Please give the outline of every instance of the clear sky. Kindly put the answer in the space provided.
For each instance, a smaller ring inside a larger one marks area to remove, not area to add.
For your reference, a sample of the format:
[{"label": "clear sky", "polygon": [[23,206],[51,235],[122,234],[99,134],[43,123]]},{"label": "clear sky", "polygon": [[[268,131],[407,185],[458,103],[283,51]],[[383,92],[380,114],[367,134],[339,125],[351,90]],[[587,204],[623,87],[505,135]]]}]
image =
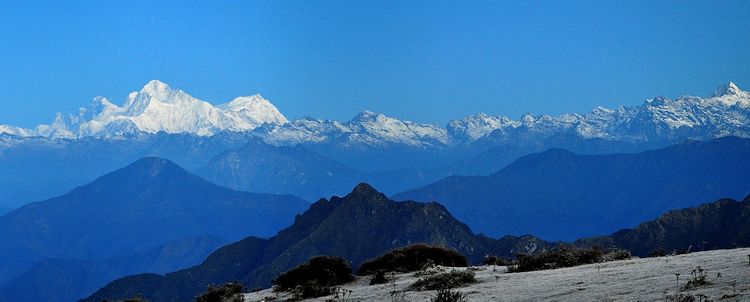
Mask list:
[{"label": "clear sky", "polygon": [[120,105],[129,91],[138,90],[150,79],[159,79],[211,103],[222,103],[240,95],[261,93],[290,118],[305,116],[346,120],[365,109],[405,119],[443,124],[450,119],[480,112],[517,117],[526,112],[553,114],[588,111],[595,106],[633,105],[655,95],[677,96],[683,94],[706,95],[729,80],[750,91],[750,3],[746,1],[520,1],[516,2],[362,1],[195,1],[0,1],[0,122],[28,127],[51,121],[56,111],[73,112],[100,94]]}]

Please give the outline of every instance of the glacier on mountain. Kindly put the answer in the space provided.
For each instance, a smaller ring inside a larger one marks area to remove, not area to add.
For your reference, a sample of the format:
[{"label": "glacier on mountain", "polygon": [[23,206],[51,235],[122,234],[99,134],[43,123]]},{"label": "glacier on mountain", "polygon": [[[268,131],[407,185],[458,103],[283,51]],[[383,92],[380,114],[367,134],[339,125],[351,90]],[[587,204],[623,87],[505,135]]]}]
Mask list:
[{"label": "glacier on mountain", "polygon": [[96,97],[88,107],[81,108],[77,114],[57,114],[51,125],[41,125],[33,130],[0,124],[0,133],[23,137],[38,136],[50,138],[115,137],[162,132],[210,136],[223,131],[247,133],[274,145],[316,144],[335,143],[345,147],[362,146],[381,148],[396,145],[402,145],[423,148],[463,145],[482,140],[508,140],[562,136],[571,136],[586,139],[638,142],[683,139],[687,138],[704,139],[731,135],[745,137],[750,137],[750,94],[731,82],[719,88],[710,97],[681,96],[674,99],[659,96],[635,106],[620,106],[614,109],[598,107],[585,114],[566,113],[559,116],[525,114],[518,119],[481,113],[450,121],[445,127],[401,120],[365,110],[347,122],[323,120],[306,117],[290,121],[270,102],[259,95],[239,97],[228,103],[215,106],[191,96],[183,91],[170,88],[167,84],[154,79],[137,92],[132,92],[120,107],[103,97]]}]

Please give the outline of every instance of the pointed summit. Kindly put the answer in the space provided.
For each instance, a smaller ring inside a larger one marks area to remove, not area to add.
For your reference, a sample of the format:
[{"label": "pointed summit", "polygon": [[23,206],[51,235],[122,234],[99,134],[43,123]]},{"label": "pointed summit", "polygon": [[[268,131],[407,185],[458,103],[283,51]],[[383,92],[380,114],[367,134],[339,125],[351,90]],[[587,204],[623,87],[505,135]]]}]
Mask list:
[{"label": "pointed summit", "polygon": [[382,114],[378,113],[367,110],[364,111],[359,113],[351,120],[354,121],[374,121],[380,118],[384,118],[386,117]]},{"label": "pointed summit", "polygon": [[169,93],[173,90],[169,87],[169,85],[165,83],[155,79],[150,81],[141,89],[141,92],[144,92],[154,96],[164,95]]},{"label": "pointed summit", "polygon": [[187,172],[176,164],[166,159],[158,157],[145,157],[134,162],[128,166],[123,169],[134,170],[134,172],[144,172],[151,177],[155,177],[161,174],[165,173],[170,174],[174,172],[184,171],[186,174]]},{"label": "pointed summit", "polygon": [[362,182],[357,185],[352,191],[352,192],[345,196],[344,199],[349,201],[370,203],[373,202],[386,202],[389,200],[385,195],[378,191],[370,185],[366,183]]},{"label": "pointed summit", "polygon": [[231,110],[238,111],[245,109],[251,109],[258,106],[263,104],[270,103],[269,101],[265,99],[259,94],[253,94],[255,95],[237,97],[228,103],[220,106],[221,107],[225,107],[221,109],[227,109]]},{"label": "pointed summit", "polygon": [[742,91],[736,84],[731,81],[725,85],[720,87],[714,92],[713,96],[716,97],[724,96],[729,95],[738,95],[742,93]]},{"label": "pointed summit", "polygon": [[352,194],[368,195],[381,194],[377,190],[367,183],[361,182],[355,187],[351,193]]},{"label": "pointed summit", "polygon": [[99,178],[90,184],[109,184],[118,183],[125,184],[136,187],[140,185],[156,186],[177,181],[182,181],[194,184],[200,183],[200,178],[196,176],[174,163],[166,159],[157,157],[144,157],[120,169],[114,171]]},{"label": "pointed summit", "polygon": [[246,123],[245,128],[253,128],[265,123],[273,123],[282,124],[288,122],[287,118],[269,101],[261,96],[260,94],[254,94],[256,95],[238,97],[228,103],[217,106],[219,108],[236,119]]}]

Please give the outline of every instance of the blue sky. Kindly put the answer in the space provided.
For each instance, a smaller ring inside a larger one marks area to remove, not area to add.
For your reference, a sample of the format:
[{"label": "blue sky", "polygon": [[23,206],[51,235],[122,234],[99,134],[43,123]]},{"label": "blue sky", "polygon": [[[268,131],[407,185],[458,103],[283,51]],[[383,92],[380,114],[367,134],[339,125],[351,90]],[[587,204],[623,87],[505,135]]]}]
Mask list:
[{"label": "blue sky", "polygon": [[526,112],[553,114],[588,111],[595,106],[633,105],[655,95],[708,94],[729,80],[750,91],[750,4],[746,1],[525,1],[521,2],[359,1],[201,1],[197,2],[159,1],[0,1],[0,122],[28,127],[51,121],[56,111],[73,112],[100,94],[120,104],[129,92],[138,89],[151,79],[159,79],[211,103],[222,103],[240,95],[261,93],[290,118],[305,116],[346,120],[366,109],[405,119],[443,124],[450,119],[480,112],[517,117]]}]

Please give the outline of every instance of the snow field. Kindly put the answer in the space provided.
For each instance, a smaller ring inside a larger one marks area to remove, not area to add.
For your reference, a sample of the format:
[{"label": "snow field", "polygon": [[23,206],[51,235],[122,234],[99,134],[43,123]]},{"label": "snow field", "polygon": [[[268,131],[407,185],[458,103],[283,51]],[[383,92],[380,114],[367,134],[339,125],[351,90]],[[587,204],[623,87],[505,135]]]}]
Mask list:
[{"label": "snow field", "polygon": [[[520,273],[506,273],[506,268],[499,266],[482,266],[474,268],[478,282],[472,285],[457,289],[467,295],[467,301],[670,301],[676,294],[695,296],[697,302],[699,293],[714,301],[750,301],[750,247],[737,249],[708,251],[682,255],[651,258],[641,258],[550,270]],[[435,291],[406,291],[406,288],[418,279],[414,273],[395,274],[395,280],[386,284],[369,286],[369,277],[358,277],[354,282],[340,286],[349,294],[345,298],[333,301],[428,301],[434,295]],[[710,284],[687,290],[682,289],[691,277],[691,271],[699,266],[705,271]],[[285,293],[274,293],[270,288],[262,291],[245,295],[245,301],[267,301],[266,297],[273,297],[281,301],[285,300]],[[327,296],[307,301],[329,301],[334,296]],[[394,300],[391,293],[396,291],[403,300]],[[468,268],[441,268],[447,271],[453,269],[464,270]],[[676,273],[680,274],[678,283]]]}]

